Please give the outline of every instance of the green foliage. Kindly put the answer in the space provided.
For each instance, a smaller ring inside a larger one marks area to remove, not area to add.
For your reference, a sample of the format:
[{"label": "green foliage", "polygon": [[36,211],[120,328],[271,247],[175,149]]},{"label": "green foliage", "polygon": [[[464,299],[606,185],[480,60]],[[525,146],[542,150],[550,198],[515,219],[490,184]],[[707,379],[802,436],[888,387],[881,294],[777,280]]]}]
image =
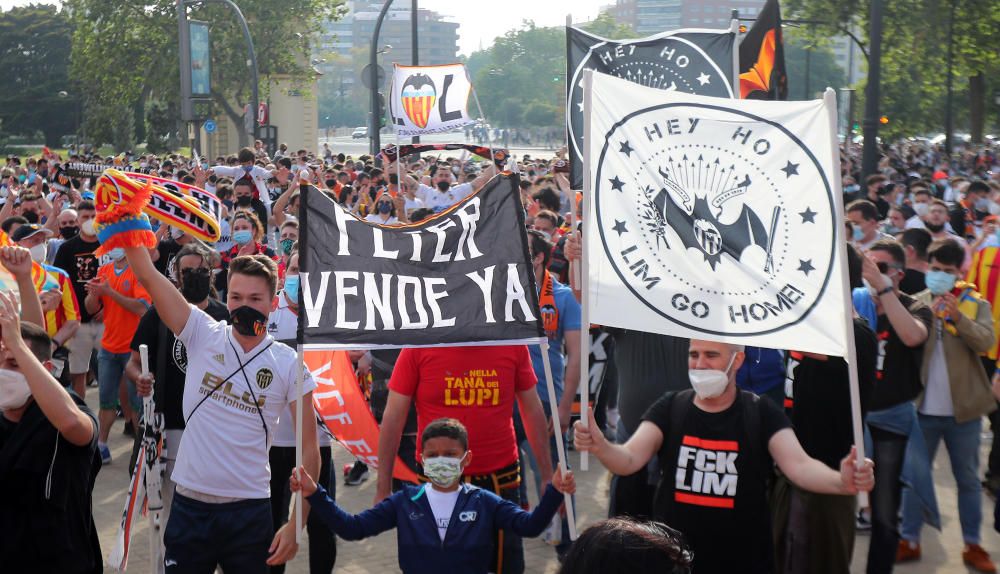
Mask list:
[{"label": "green foliage", "polygon": [[70,48],[71,24],[66,12],[50,5],[29,5],[0,13],[0,67],[3,71],[4,86],[0,93],[0,124],[6,134],[33,135],[40,131],[44,136],[46,145],[57,146],[61,136],[71,132],[75,128],[76,94],[68,79],[67,58]]},{"label": "green foliage", "polygon": [[[995,0],[882,0],[883,9],[881,109],[891,122],[880,129],[889,137],[943,131],[945,114],[949,12],[954,2],[955,15],[953,37],[954,61],[954,100],[953,107],[956,129],[982,133],[984,125],[997,125],[998,108],[992,101],[992,94],[1000,88],[1000,36],[996,32],[1000,27],[1000,7]],[[810,26],[810,33],[815,37],[831,36],[854,22],[858,37],[867,44],[870,0],[787,0],[785,17],[819,20],[827,24]],[[979,88],[970,83],[969,78],[982,74],[986,81]],[[863,105],[864,94],[859,90],[859,110]],[[976,109],[982,110],[984,105],[988,114],[975,113]]]},{"label": "green foliage", "polygon": [[784,51],[789,88],[788,93],[789,99],[796,100],[814,99],[828,87],[836,89],[846,87],[844,70],[837,64],[833,53],[829,46],[817,44],[814,40],[790,33],[786,33],[784,39]]},{"label": "green foliage", "polygon": [[601,12],[596,19],[581,26],[581,28],[593,34],[609,39],[625,39],[635,37],[635,34],[631,27],[625,24],[619,24],[615,18],[608,12]]},{"label": "green foliage", "polygon": [[176,148],[178,144],[176,134],[177,124],[176,119],[179,115],[179,109],[165,102],[155,101],[148,105],[145,113],[147,140],[147,152],[158,154],[170,151]]},{"label": "green foliage", "polygon": [[[179,103],[179,80],[176,0],[150,0],[139,3],[102,0],[65,0],[65,10],[71,14],[76,27],[72,37],[71,76],[83,86],[87,133],[97,142],[124,141],[115,123],[121,121],[128,112],[149,98],[175,107]],[[261,99],[266,98],[270,77],[285,73],[297,79],[309,78],[310,41],[319,32],[321,23],[341,14],[344,0],[237,0],[248,23],[257,55]],[[246,46],[242,31],[232,11],[224,5],[208,2],[188,7],[188,19],[210,22],[213,98],[215,106],[241,126],[243,106],[250,101],[250,77],[246,65]]]}]

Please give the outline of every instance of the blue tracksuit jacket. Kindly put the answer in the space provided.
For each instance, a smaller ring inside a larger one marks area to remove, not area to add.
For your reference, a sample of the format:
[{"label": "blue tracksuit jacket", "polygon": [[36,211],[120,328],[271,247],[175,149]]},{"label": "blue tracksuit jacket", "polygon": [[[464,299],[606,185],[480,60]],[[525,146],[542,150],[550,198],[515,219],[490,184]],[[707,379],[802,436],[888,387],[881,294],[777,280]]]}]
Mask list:
[{"label": "blue tracksuit jacket", "polygon": [[403,573],[454,574],[486,574],[489,570],[496,529],[505,529],[524,537],[536,537],[546,529],[563,500],[563,495],[549,485],[537,507],[530,513],[491,492],[463,483],[443,542],[440,538],[432,511],[423,491],[430,485],[409,485],[384,500],[374,507],[357,515],[352,515],[344,511],[329,497],[321,485],[308,499],[312,509],[334,533],[346,540],[358,540],[375,535],[397,527],[398,563]]}]

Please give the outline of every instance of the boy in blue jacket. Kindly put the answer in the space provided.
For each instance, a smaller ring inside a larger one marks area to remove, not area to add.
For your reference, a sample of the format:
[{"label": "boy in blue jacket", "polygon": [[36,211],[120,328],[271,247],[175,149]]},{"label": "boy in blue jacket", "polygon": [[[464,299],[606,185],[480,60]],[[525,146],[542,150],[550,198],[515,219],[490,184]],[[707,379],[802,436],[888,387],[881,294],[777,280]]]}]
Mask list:
[{"label": "boy in blue jacket", "polygon": [[397,527],[399,566],[404,574],[452,572],[466,574],[488,573],[496,529],[510,530],[523,537],[536,537],[544,531],[561,505],[564,493],[574,494],[575,483],[572,473],[556,471],[538,506],[530,513],[492,493],[462,482],[462,472],[471,460],[466,429],[458,420],[441,418],[427,425],[422,434],[422,459],[424,474],[431,482],[420,486],[408,485],[374,507],[357,515],[351,515],[340,508],[301,466],[290,478],[291,492],[302,491],[310,503],[312,512],[317,514],[331,530],[345,540],[360,540]]}]

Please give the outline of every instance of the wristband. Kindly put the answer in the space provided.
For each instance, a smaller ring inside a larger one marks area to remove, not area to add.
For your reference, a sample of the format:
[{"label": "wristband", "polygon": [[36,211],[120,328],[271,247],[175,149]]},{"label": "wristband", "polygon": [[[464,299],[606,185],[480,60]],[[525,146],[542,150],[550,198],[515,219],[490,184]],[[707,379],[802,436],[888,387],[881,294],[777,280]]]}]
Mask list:
[{"label": "wristband", "polygon": [[891,292],[895,289],[894,288],[893,286],[888,286],[881,290],[877,291],[877,296],[881,297],[883,295]]}]

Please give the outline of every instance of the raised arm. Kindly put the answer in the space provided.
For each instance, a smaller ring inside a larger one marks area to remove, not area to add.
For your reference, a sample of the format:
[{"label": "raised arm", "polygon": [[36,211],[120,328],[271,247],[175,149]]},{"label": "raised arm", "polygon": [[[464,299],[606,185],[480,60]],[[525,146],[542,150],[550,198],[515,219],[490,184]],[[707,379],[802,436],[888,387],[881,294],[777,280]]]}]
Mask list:
[{"label": "raised arm", "polygon": [[180,334],[187,322],[191,312],[190,305],[170,281],[155,269],[148,250],[144,247],[126,247],[125,251],[134,274],[152,298],[161,319],[175,335]]},{"label": "raised arm", "polygon": [[0,261],[15,278],[20,296],[21,310],[21,320],[40,326],[45,326],[44,314],[40,299],[31,276],[33,265],[29,250],[18,246],[9,246],[0,248]]}]

